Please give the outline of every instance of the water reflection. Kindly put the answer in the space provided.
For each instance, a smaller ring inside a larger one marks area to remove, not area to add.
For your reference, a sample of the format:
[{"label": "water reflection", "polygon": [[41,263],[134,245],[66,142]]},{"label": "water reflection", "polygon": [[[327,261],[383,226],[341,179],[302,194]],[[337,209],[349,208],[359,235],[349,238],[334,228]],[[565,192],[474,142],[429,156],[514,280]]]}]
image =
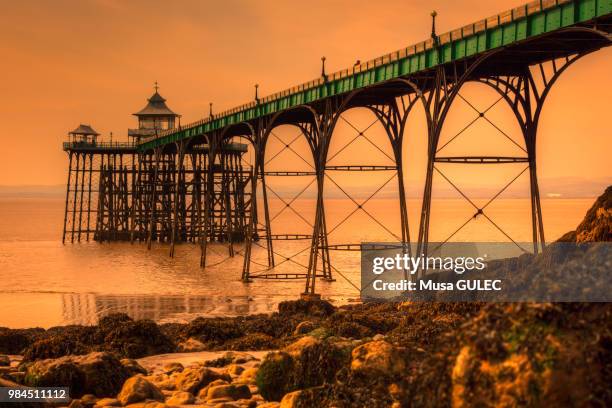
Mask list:
[{"label": "water reflection", "polygon": [[198,316],[231,316],[261,313],[268,313],[276,310],[278,303],[289,298],[280,296],[231,297],[221,296],[187,295],[110,295],[88,294],[61,294],[63,324],[82,324],[89,325],[96,324],[99,318],[108,314],[121,312],[127,314],[134,319],[151,319],[161,323],[168,322],[187,322]]}]

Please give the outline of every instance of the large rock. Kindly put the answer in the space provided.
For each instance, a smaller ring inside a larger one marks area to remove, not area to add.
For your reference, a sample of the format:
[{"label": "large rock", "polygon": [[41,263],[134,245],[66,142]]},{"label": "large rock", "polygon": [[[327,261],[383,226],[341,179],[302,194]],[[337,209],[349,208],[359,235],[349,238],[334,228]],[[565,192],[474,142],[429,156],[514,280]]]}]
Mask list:
[{"label": "large rock", "polygon": [[121,403],[122,405],[126,405],[148,400],[164,401],[164,397],[160,390],[152,383],[147,380],[141,375],[137,375],[128,379],[124,384],[117,398]]},{"label": "large rock", "polygon": [[186,405],[193,404],[195,400],[194,395],[188,392],[182,391],[175,391],[171,396],[171,397],[167,399],[166,403],[169,405]]},{"label": "large rock", "polygon": [[302,335],[310,332],[316,328],[315,324],[312,322],[307,320],[299,323],[296,327],[293,333],[295,335]]},{"label": "large rock", "polygon": [[329,342],[309,336],[305,336],[287,347],[282,351],[268,354],[257,371],[256,378],[256,383],[262,396],[266,399],[278,401],[285,394],[291,391],[317,386],[334,381],[336,373],[349,361],[348,354],[342,349]]},{"label": "large rock", "polygon": [[229,398],[233,400],[246,399],[251,398],[251,393],[247,385],[240,385],[228,384],[226,385],[222,385],[212,386],[208,388],[207,395],[207,400],[209,401],[224,398]]},{"label": "large rock", "polygon": [[[280,402],[279,408],[306,408],[322,406],[328,406],[328,404],[322,404],[323,396],[323,387],[315,387],[302,390],[294,391],[285,395]],[[385,406],[378,403],[378,401],[373,405],[367,405],[372,407]],[[354,404],[350,404],[350,406],[358,406]]]},{"label": "large rock", "polygon": [[293,379],[295,367],[294,359],[287,353],[282,351],[268,353],[259,368],[256,374],[256,383],[261,395],[268,401],[280,401],[283,396],[288,392],[293,390]]},{"label": "large rock", "polygon": [[169,375],[175,372],[181,372],[184,370],[184,366],[179,362],[171,362],[166,364],[162,367],[162,368],[164,372],[165,373]]},{"label": "large rock", "polygon": [[125,358],[120,360],[121,364],[127,369],[130,374],[130,376],[133,376],[139,374],[147,375],[148,373],[146,369],[139,364],[136,360],[128,358]]},{"label": "large rock", "polygon": [[280,402],[280,408],[296,408],[300,405],[300,401],[302,397],[303,391],[299,390],[298,391],[294,391],[289,393],[284,396]]},{"label": "large rock", "polygon": [[146,375],[146,379],[151,382],[155,385],[161,390],[174,391],[176,388],[175,379],[169,375],[165,373],[157,373],[147,376]]},{"label": "large rock", "polygon": [[69,325],[71,326],[54,327],[47,330],[44,335],[34,341],[23,351],[24,357],[24,361],[33,361],[41,359],[50,359],[57,358],[69,355],[81,355],[89,353],[93,351],[102,351],[102,348],[95,349],[92,345],[100,342],[96,337],[96,328],[92,326]]},{"label": "large rock", "polygon": [[204,365],[210,367],[222,367],[226,366],[230,364],[243,364],[250,361],[258,361],[258,359],[252,355],[244,352],[236,351],[227,351],[220,357],[213,360],[208,360],[204,362]]},{"label": "large rock", "polygon": [[112,354],[104,352],[96,352],[81,356],[67,356],[56,359],[50,359],[37,361],[28,366],[24,380],[25,384],[29,386],[69,386],[73,397],[79,397],[85,394],[93,394],[99,397],[113,396],[120,390],[123,383],[129,376],[128,370]]},{"label": "large rock", "polygon": [[11,329],[4,327],[0,327],[0,353],[12,355],[17,354],[22,354],[25,349],[34,341],[45,333],[45,330],[41,328],[29,329]]},{"label": "large rock", "polygon": [[234,383],[253,384],[257,383],[256,382],[257,373],[259,368],[255,367],[251,367],[253,368],[248,368],[243,371],[240,375],[239,377],[234,380]]},{"label": "large rock", "polygon": [[351,371],[358,373],[377,375],[403,375],[406,367],[403,354],[400,349],[383,340],[379,340],[366,343],[353,349],[352,354]]},{"label": "large rock", "polygon": [[227,373],[231,375],[232,376],[238,376],[246,369],[242,366],[237,364],[232,364],[227,367]]},{"label": "large rock", "polygon": [[338,370],[349,363],[349,354],[343,349],[328,341],[317,339],[306,335],[294,343],[286,347],[284,351],[288,353],[294,359],[296,368],[296,374],[294,378],[296,388],[300,389],[319,386],[326,382],[333,382],[333,381]]},{"label": "large rock", "polygon": [[121,403],[115,398],[102,398],[97,401],[95,405],[96,408],[99,407],[117,407],[121,406]]},{"label": "large rock", "polygon": [[181,372],[176,375],[176,386],[177,390],[186,391],[196,395],[200,389],[206,386],[213,381],[220,379],[230,382],[231,380],[230,376],[226,374],[221,374],[205,367],[189,367],[191,368],[186,368]]},{"label": "large rock", "polygon": [[126,408],[168,408],[168,405],[165,404],[161,402],[150,400],[152,401],[145,401],[127,405]]},{"label": "large rock", "polygon": [[300,299],[293,301],[283,301],[278,305],[279,314],[284,315],[294,315],[296,314],[309,315],[317,317],[327,317],[334,313],[335,309],[332,304],[324,300],[304,300]]},{"label": "large rock", "polygon": [[199,317],[189,323],[184,330],[184,335],[189,338],[194,338],[203,343],[221,343],[224,341],[240,337],[245,334],[244,330],[236,319],[224,318],[210,318],[210,319]]},{"label": "large rock", "polygon": [[180,352],[198,352],[207,350],[205,344],[198,340],[191,337],[181,342],[177,346],[177,350]]},{"label": "large rock", "polygon": [[175,351],[176,347],[168,337],[162,333],[156,323],[150,320],[140,320],[134,321],[124,314],[116,314],[107,316],[101,319],[98,326],[99,336],[103,338],[104,348],[115,352],[122,356],[130,358],[139,358],[150,355],[169,353]]},{"label": "large rock", "polygon": [[575,231],[570,232],[564,235],[559,241],[566,242],[607,242],[612,241],[612,186],[609,186],[601,196],[597,199]]}]

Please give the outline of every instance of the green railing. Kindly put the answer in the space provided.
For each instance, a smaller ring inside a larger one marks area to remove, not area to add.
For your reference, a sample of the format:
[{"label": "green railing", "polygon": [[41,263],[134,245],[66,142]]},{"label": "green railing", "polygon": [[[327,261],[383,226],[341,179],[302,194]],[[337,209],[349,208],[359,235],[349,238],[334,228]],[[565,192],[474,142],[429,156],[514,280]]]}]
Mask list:
[{"label": "green railing", "polygon": [[612,13],[612,0],[538,0],[438,36],[438,45],[434,50],[434,40],[430,39],[341,71],[308,82],[237,107],[173,130],[163,131],[159,136],[143,140],[138,148],[144,150],[223,128],[230,125],[268,115],[300,105],[312,102],[402,76],[408,75],[500,47]]},{"label": "green railing", "polygon": [[131,142],[96,142],[75,141],[63,142],[63,150],[67,151],[70,150],[132,150],[136,149],[137,145]]}]

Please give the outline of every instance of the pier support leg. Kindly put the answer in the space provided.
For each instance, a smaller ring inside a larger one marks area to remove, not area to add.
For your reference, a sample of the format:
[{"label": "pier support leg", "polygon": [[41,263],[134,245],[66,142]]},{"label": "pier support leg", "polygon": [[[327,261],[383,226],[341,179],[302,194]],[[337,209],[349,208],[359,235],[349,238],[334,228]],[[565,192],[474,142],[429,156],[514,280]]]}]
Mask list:
[{"label": "pier support leg", "polygon": [[64,220],[63,225],[62,242],[64,245],[67,231],[67,225],[69,209],[69,200],[71,188],[72,165],[73,157],[73,153],[69,151],[68,155],[69,157],[69,161],[68,172],[66,190],[65,205]]},{"label": "pier support leg", "polygon": [[157,148],[154,153],[153,168],[153,174],[149,184],[150,185],[150,189],[149,224],[147,234],[147,249],[151,250],[154,231],[156,229],[157,219],[157,206],[158,186],[159,182],[158,180],[160,163],[161,149]]},{"label": "pier support leg", "polygon": [[173,211],[171,236],[170,251],[170,257],[174,257],[175,251],[175,244],[178,233],[177,229],[178,223],[178,218],[180,201],[180,196],[183,186],[184,179],[182,176],[184,169],[184,163],[185,143],[180,141],[177,145],[178,157],[177,155],[178,165],[176,171],[177,173],[175,177],[173,206],[172,211]]}]

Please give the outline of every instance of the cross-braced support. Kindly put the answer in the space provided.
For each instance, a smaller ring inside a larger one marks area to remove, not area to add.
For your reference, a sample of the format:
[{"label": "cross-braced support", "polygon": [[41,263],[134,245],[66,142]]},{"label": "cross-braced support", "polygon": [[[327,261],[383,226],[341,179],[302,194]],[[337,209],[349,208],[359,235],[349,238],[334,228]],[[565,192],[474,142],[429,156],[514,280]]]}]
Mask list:
[{"label": "cross-braced support", "polygon": [[[266,177],[287,176],[316,176],[317,172],[312,164],[293,149],[292,144],[301,137],[305,137],[310,147],[313,153],[317,142],[316,114],[311,109],[301,112],[308,120],[292,123],[300,130],[300,134],[288,143],[281,140],[273,131],[275,127],[282,123],[282,118],[274,117],[267,121],[260,121],[257,127],[253,129],[254,143],[253,183],[252,188],[253,193],[249,224],[249,229],[252,233],[247,234],[242,279],[247,282],[254,278],[269,279],[297,279],[306,277],[308,273],[288,273],[272,272],[273,268],[287,262],[307,270],[309,268],[294,259],[311,248],[309,247],[289,256],[274,252],[273,241],[278,240],[295,240],[310,239],[319,232],[318,228],[307,220],[297,211],[292,206],[293,202],[300,197],[312,183],[308,185],[294,197],[290,200],[283,199],[271,186],[266,183]],[[313,235],[280,233],[273,235],[271,224],[286,209],[290,210],[313,228]],[[290,151],[309,166],[313,167],[312,171],[266,171],[266,165],[285,151]],[[270,136],[278,139],[284,146],[269,159],[264,158]],[[262,188],[263,224],[259,224],[257,220],[257,208],[253,206],[257,199],[257,182],[261,182]],[[259,263],[252,259],[252,245],[266,248],[267,257],[267,265]],[[285,205],[278,213],[271,215],[269,210],[268,191]],[[327,279],[331,279],[331,273],[328,262],[324,262],[323,274],[321,276]],[[252,262],[264,268],[256,273],[251,272]],[[257,243],[262,237],[265,241],[264,245]],[[322,204],[322,200],[317,199],[317,208]],[[280,262],[276,262],[276,257],[282,258]]]},{"label": "cross-braced support", "polygon": [[[364,129],[359,129],[341,115],[349,108],[353,95],[343,98],[332,99],[327,102],[319,120],[320,141],[315,163],[319,189],[315,224],[306,287],[302,297],[307,298],[316,297],[315,284],[318,258],[321,258],[331,274],[332,269],[346,280],[358,290],[360,289],[332,265],[329,254],[330,250],[364,250],[362,243],[329,245],[328,236],[344,223],[353,215],[359,211],[364,213],[392,236],[394,240],[402,242],[405,249],[410,252],[410,238],[403,173],[402,148],[406,119],[421,94],[411,96],[386,99],[377,104],[359,105],[352,106],[367,108],[375,114],[376,120]],[[335,171],[394,171],[393,175],[363,201],[356,201],[343,187],[338,184],[329,173]],[[365,209],[364,205],[373,198],[397,176],[398,182],[398,192],[400,203],[400,234],[397,235]],[[358,139],[364,139],[386,157],[393,165],[345,165],[335,166],[328,163]],[[329,230],[325,221],[323,190],[325,178],[334,185],[350,200],[355,204],[355,209],[346,217]],[[329,149],[333,132],[339,120],[342,120],[355,130],[356,136],[329,158]],[[392,151],[391,155],[369,139],[365,132],[376,123],[381,123],[389,140]]]},{"label": "cross-braced support", "polygon": [[[439,68],[434,78],[435,83],[427,97],[426,104],[426,111],[428,123],[428,159],[417,251],[426,255],[428,249],[433,177],[435,173],[440,175],[474,207],[475,213],[454,231],[444,242],[449,240],[466,225],[478,216],[482,216],[510,240],[516,243],[506,232],[485,213],[485,208],[499,196],[527,170],[529,175],[533,245],[533,252],[538,253],[545,245],[544,230],[536,166],[536,146],[538,122],[546,98],[552,86],[564,70],[581,56],[581,54],[566,56],[530,67],[526,65],[517,71],[514,67],[508,75],[480,75],[477,71],[480,65],[495,53],[490,53],[482,56],[470,64],[466,63],[455,63],[452,70]],[[528,164],[518,175],[511,180],[483,206],[478,206],[451,180],[437,167],[436,163],[489,164],[524,163]],[[519,157],[477,156],[446,157],[439,155],[440,151],[453,141],[477,120],[482,118],[486,120],[504,136],[521,149],[526,154]],[[441,131],[450,108],[457,99],[464,100],[477,114],[476,118],[442,146],[439,144]],[[500,100],[505,100],[512,110],[520,126],[525,147],[517,143],[486,117],[487,112]],[[474,81],[486,84],[498,92],[500,96],[498,100],[486,109],[480,110],[460,94],[461,87],[468,81]]]},{"label": "cross-braced support", "polygon": [[533,246],[534,254],[545,247],[545,239],[539,188],[537,179],[536,160],[536,143],[538,126],[545,100],[553,85],[564,71],[584,54],[575,54],[524,68],[523,72],[514,75],[500,76],[491,76],[478,79],[478,81],[492,87],[511,108],[520,127],[525,144],[529,169]]}]

